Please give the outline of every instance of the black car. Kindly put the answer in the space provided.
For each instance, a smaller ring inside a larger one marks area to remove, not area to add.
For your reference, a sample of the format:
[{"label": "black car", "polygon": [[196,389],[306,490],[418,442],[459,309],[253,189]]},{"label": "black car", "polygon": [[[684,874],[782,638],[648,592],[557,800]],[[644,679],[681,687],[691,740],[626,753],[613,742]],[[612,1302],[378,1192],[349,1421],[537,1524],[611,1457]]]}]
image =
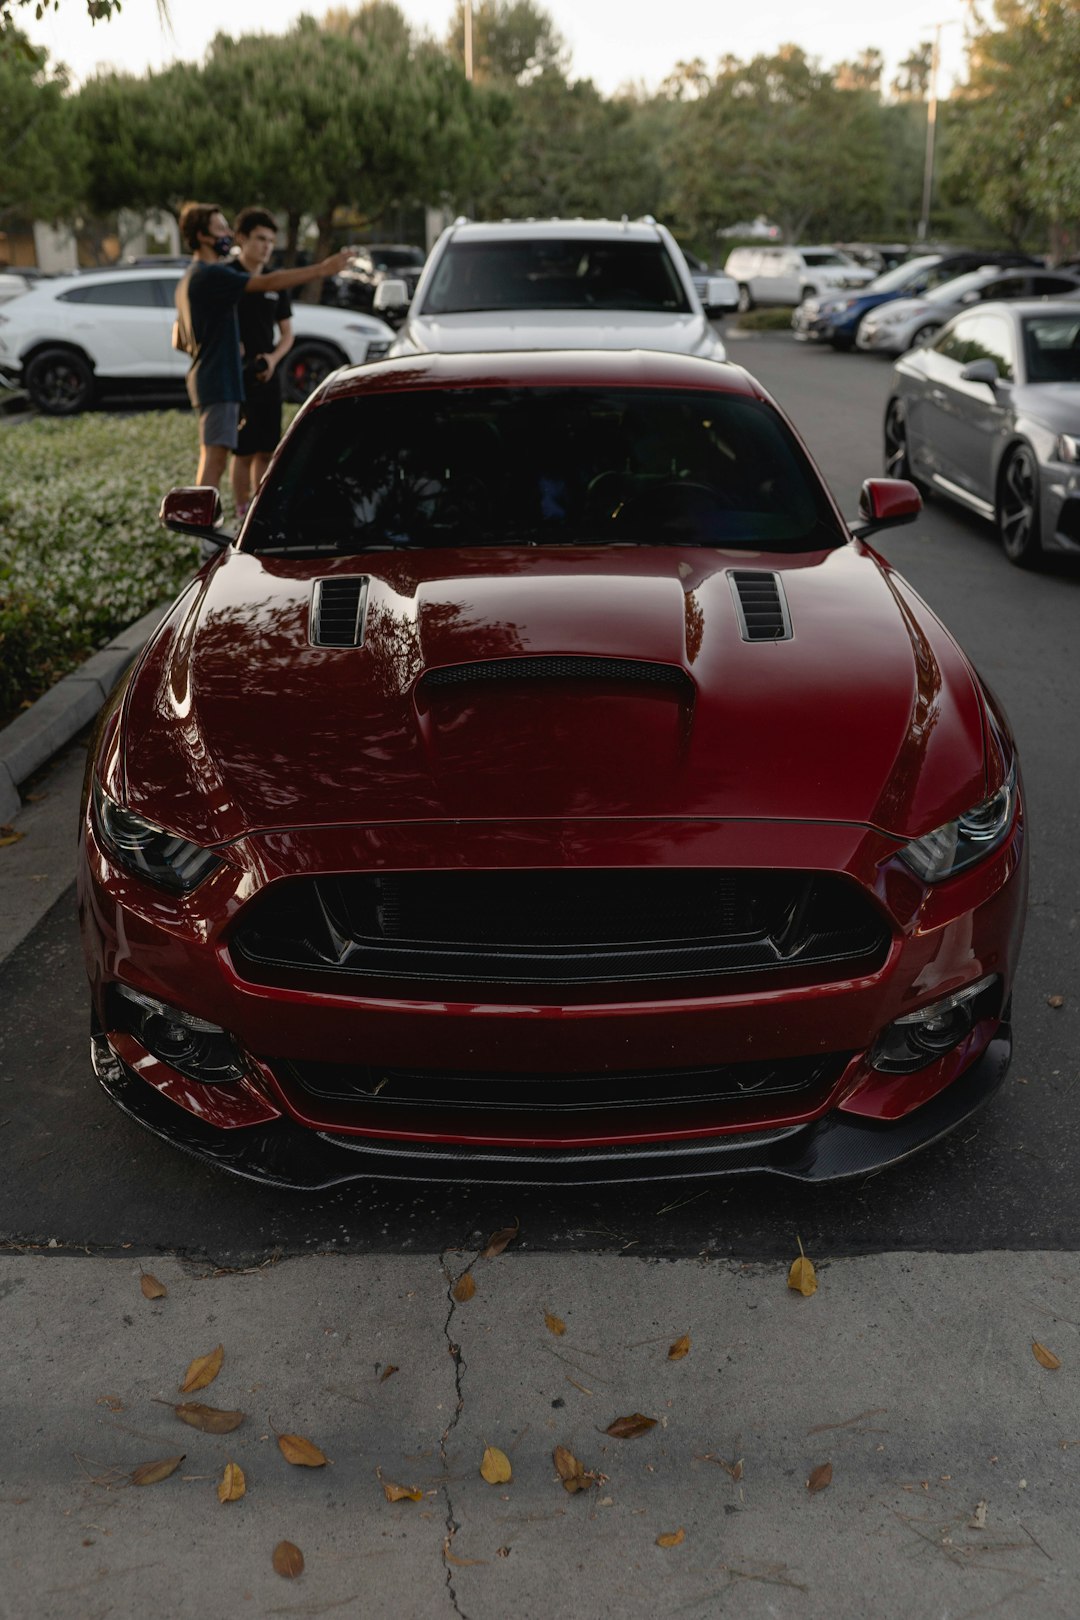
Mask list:
[{"label": "black car", "polygon": [[426,258],[424,250],[418,246],[405,244],[370,244],[359,249],[349,265],[326,285],[327,291],[324,300],[346,307],[368,311],[373,309],[375,293],[380,283],[390,280],[405,281],[410,300],[417,286]]}]

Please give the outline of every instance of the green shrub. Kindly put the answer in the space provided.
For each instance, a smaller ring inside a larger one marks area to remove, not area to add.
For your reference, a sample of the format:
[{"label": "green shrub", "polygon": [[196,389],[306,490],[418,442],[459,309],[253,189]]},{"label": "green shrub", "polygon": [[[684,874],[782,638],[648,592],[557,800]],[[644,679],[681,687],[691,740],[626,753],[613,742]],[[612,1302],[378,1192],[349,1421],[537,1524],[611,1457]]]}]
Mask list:
[{"label": "green shrub", "polygon": [[740,330],[759,331],[791,330],[792,307],[757,308],[740,314],[737,321]]}]

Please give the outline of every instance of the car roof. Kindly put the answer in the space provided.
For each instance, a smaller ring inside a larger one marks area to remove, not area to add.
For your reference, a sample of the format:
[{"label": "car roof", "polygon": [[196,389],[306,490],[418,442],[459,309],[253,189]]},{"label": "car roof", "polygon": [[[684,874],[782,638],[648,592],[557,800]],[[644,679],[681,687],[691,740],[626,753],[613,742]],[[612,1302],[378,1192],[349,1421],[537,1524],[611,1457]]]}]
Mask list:
[{"label": "car roof", "polygon": [[652,220],[561,219],[542,219],[508,220],[482,223],[464,222],[456,223],[452,228],[454,241],[489,242],[501,240],[572,239],[621,239],[656,242],[660,234],[658,226]]},{"label": "car roof", "polygon": [[727,362],[647,350],[532,350],[515,352],[411,355],[350,368],[335,373],[311,400],[319,404],[365,395],[466,387],[517,388],[540,387],[647,387],[663,389],[710,389],[755,399],[766,397],[754,379],[740,367]]}]

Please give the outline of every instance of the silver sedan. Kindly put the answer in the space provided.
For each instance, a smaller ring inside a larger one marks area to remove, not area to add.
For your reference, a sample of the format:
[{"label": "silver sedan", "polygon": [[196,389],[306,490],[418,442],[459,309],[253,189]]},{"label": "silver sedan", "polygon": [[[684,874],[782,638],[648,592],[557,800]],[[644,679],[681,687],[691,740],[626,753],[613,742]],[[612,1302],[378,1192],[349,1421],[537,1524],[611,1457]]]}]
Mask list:
[{"label": "silver sedan", "polygon": [[999,265],[987,265],[949,280],[918,298],[908,298],[892,301],[869,313],[859,326],[856,340],[859,350],[899,354],[935,341],[945,323],[963,310],[985,302],[1047,296],[1080,289],[1080,276],[1065,270],[1046,271],[1035,267],[1003,268]]},{"label": "silver sedan", "polygon": [[1021,567],[1035,567],[1047,551],[1080,554],[1080,299],[982,304],[950,321],[932,345],[911,351],[897,362],[885,417],[885,469],[890,477],[907,478],[959,502],[995,523],[1008,560]]}]

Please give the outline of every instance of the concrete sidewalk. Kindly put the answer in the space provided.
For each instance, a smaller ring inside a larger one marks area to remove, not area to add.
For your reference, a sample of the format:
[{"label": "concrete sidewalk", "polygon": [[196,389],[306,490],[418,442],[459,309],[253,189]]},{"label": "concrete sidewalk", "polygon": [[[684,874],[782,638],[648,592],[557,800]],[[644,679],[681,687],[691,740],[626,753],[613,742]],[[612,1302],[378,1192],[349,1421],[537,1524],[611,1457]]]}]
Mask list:
[{"label": "concrete sidewalk", "polygon": [[[0,1612],[24,1620],[92,1620],[98,1616],[343,1615],[538,1620],[564,1615],[886,1618],[892,1620],[1073,1619],[1080,1571],[1075,1524],[1080,1468],[1078,1257],[1070,1254],[902,1255],[831,1262],[808,1300],[786,1288],[786,1267],[528,1254],[523,1241],[494,1260],[475,1262],[476,1297],[455,1304],[448,1287],[473,1257],[315,1257],[219,1276],[169,1258],[94,1258],[58,1253],[9,1254],[0,1261],[5,1441],[0,1503],[7,1567]],[[221,1344],[225,1363],[215,1383],[188,1398],[249,1414],[233,1435],[214,1437],[184,1426],[168,1410],[189,1361]],[[603,1478],[568,1496],[551,1461],[560,1443]],[[289,1466],[274,1431],[308,1437],[331,1459],[324,1469]],[[122,1484],[132,1468],[186,1452],[173,1477],[147,1488]],[[273,1572],[272,1552],[283,1538],[301,1547],[307,1569],[291,1582]],[[486,1444],[509,1454],[513,1481],[493,1488],[478,1473]],[[246,1473],[245,1499],[221,1506],[215,1487],[229,1458]],[[611,1439],[612,1420],[638,1411],[659,1421],[638,1439]],[[143,1263],[169,1290],[152,1303],[139,1290]],[[387,1501],[381,1480],[420,1489],[421,1501]],[[1062,1367],[1047,1371],[1031,1352],[1034,1339],[1056,1352]],[[832,1484],[811,1494],[806,1479],[828,1462]],[[667,1348],[687,1333],[691,1351],[673,1362]],[[656,1538],[682,1530],[685,1539],[665,1550]],[[547,1312],[566,1322],[562,1337],[544,1325]]]}]

